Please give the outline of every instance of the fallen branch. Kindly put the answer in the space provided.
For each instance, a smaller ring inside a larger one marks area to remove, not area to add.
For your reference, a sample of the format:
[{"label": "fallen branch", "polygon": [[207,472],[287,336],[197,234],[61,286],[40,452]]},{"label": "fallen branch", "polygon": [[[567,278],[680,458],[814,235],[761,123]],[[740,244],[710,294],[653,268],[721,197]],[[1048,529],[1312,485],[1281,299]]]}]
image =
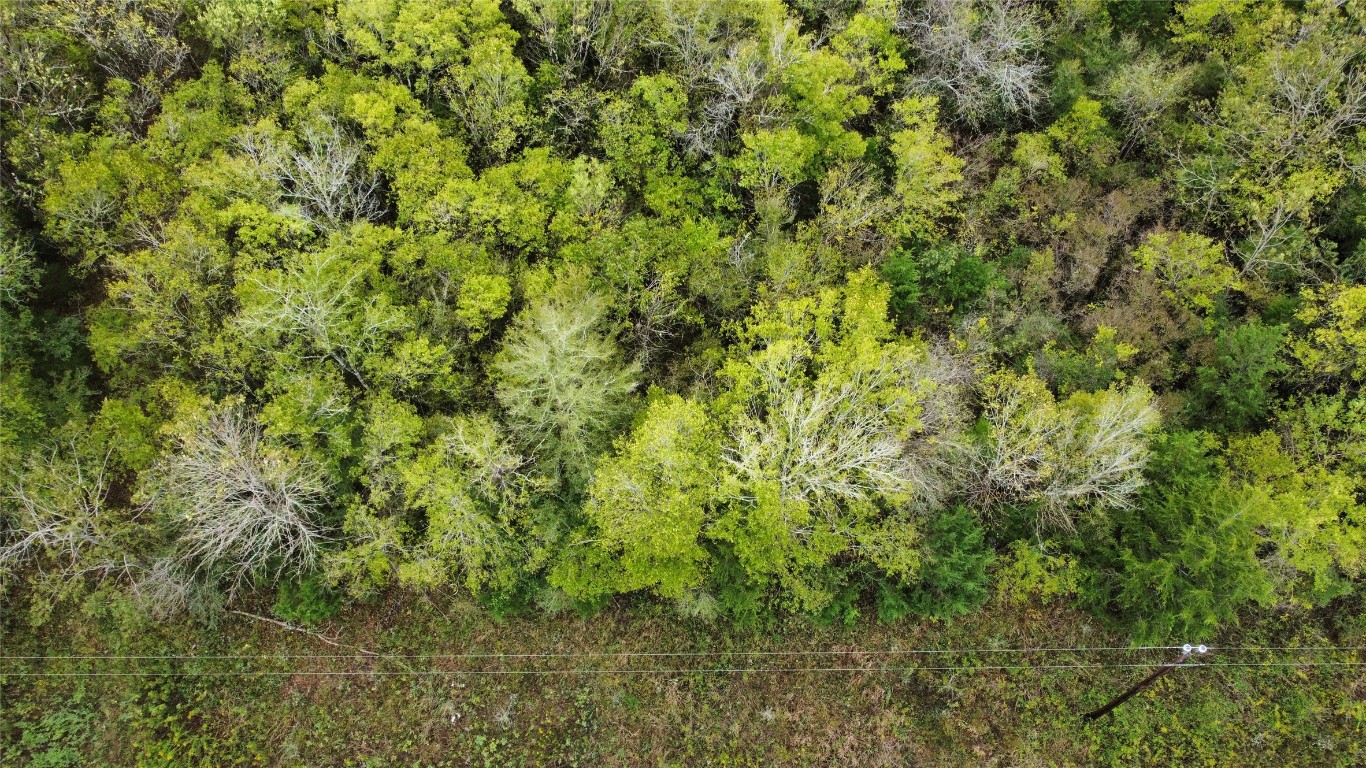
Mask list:
[{"label": "fallen branch", "polygon": [[283,621],[239,610],[231,609],[231,613],[273,624],[290,631],[302,633],[335,647],[353,650],[367,656],[381,657],[381,654],[359,647],[337,642],[335,638],[330,638],[306,628]]}]

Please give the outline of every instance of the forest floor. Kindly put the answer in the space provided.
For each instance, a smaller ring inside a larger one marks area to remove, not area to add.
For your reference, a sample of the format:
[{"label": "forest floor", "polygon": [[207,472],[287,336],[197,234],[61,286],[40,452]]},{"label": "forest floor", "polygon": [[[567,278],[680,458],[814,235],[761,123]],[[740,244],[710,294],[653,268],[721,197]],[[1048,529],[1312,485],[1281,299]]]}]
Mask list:
[{"label": "forest floor", "polygon": [[[188,623],[119,630],[80,615],[60,616],[37,633],[23,628],[23,616],[5,616],[0,698],[0,764],[16,766],[759,766],[1157,765],[1358,766],[1366,764],[1366,681],[1359,652],[1213,651],[1206,666],[1177,669],[1098,724],[1083,724],[1079,714],[1102,704],[1177,654],[1167,649],[1012,652],[1019,648],[1111,648],[1125,644],[1090,618],[1064,609],[994,609],[956,622],[822,627],[796,619],[757,632],[678,619],[651,605],[613,607],[596,615],[494,619],[475,604],[397,598],[347,611],[307,633],[234,612],[212,629]],[[1241,646],[1363,645],[1363,637],[1322,637],[1301,616],[1241,629]],[[56,658],[72,656],[141,656],[137,659]],[[242,610],[267,616],[270,608],[260,604]]]}]

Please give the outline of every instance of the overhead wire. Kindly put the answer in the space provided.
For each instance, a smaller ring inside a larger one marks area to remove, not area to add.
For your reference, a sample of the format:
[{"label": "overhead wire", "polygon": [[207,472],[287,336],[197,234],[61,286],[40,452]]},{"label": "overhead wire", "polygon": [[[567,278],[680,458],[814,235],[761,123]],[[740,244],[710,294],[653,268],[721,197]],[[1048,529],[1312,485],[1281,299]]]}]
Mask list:
[{"label": "overhead wire", "polygon": [[[1114,653],[1182,650],[1182,645],[1152,646],[965,648],[732,650],[684,651],[608,651],[501,653],[497,652],[443,653],[389,653],[371,652],[348,654],[118,654],[0,655],[0,661],[105,661],[213,660],[218,661],[273,659],[339,660],[346,659],[414,660],[477,659],[481,660],[522,659],[603,658],[697,658],[717,656],[752,657],[790,656],[870,656],[976,654],[1079,653]],[[1352,652],[1366,650],[1366,646],[1207,646],[1210,652],[1284,652],[1307,653]]]},{"label": "overhead wire", "polygon": [[[847,667],[699,667],[677,668],[621,668],[599,667],[538,669],[414,670],[255,670],[136,671],[18,672],[0,672],[1,677],[297,677],[494,676],[517,676],[615,674],[626,675],[657,674],[675,675],[708,674],[833,673],[885,673],[1054,670],[1070,669],[1147,668],[1161,665],[1156,663],[1084,663],[1062,664],[978,665]],[[1303,662],[1200,662],[1179,664],[1179,668],[1259,667],[1349,667],[1366,666],[1366,662],[1307,661]]]},{"label": "overhead wire", "polygon": [[513,653],[383,653],[373,652],[350,654],[193,654],[129,655],[110,654],[68,655],[0,655],[0,660],[238,660],[265,658],[298,659],[525,659],[667,657],[748,656],[903,655],[998,653],[1111,652],[1171,651],[1183,646],[1160,646],[1114,647],[962,648],[918,649],[742,650],[680,651],[612,651]]}]

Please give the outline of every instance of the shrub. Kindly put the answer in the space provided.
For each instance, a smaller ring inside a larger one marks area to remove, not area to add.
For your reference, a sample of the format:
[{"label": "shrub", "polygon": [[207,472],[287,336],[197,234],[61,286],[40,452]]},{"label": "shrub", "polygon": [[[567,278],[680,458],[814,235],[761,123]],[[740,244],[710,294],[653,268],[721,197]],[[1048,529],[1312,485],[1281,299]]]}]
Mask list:
[{"label": "shrub", "polygon": [[271,611],[282,620],[304,624],[315,624],[330,618],[338,613],[342,603],[340,594],[327,586],[318,573],[299,579],[288,579],[281,582],[277,589],[277,598]]},{"label": "shrub", "polygon": [[[927,526],[926,547],[919,575],[919,582],[907,591],[907,604],[916,613],[938,619],[948,619],[976,610],[988,597],[988,568],[996,556],[986,543],[983,528],[971,510],[959,503],[933,518]],[[895,613],[895,601],[884,599],[879,603],[879,616]]]}]

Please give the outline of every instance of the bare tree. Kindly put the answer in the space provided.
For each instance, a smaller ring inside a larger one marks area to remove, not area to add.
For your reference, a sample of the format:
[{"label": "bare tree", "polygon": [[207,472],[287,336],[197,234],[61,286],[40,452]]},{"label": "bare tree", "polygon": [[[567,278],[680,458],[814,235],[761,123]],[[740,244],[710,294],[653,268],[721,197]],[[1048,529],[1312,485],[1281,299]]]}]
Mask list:
[{"label": "bare tree", "polygon": [[0,49],[6,52],[0,59],[0,103],[17,116],[23,109],[32,109],[39,115],[62,121],[69,128],[74,129],[80,118],[88,109],[93,89],[84,83],[77,68],[50,39],[26,33],[42,26],[40,9],[29,3],[4,3],[0,8]]},{"label": "bare tree", "polygon": [[189,48],[177,38],[177,31],[183,19],[184,4],[175,0],[53,0],[48,10],[53,23],[74,37],[85,42],[95,54],[96,62],[109,76],[127,81],[133,88],[131,105],[134,117],[140,120],[151,114],[169,83],[179,76],[189,60]]},{"label": "bare tree", "polygon": [[282,337],[302,338],[309,345],[304,355],[317,359],[330,359],[364,387],[368,386],[360,368],[360,360],[377,346],[385,335],[403,327],[406,317],[386,302],[369,298],[362,289],[366,272],[334,249],[302,252],[288,261],[283,270],[263,270],[246,278],[243,283],[250,287],[251,295],[237,319],[239,326],[263,353],[276,349]]},{"label": "bare tree", "polygon": [[636,2],[621,2],[617,0],[514,0],[513,6],[527,21],[534,33],[532,37],[548,60],[578,77],[586,74],[590,63],[595,64],[595,74],[598,79],[616,78],[625,74],[631,55],[639,48],[638,40],[645,4]]},{"label": "bare tree", "polygon": [[230,596],[261,575],[272,579],[305,572],[316,566],[324,537],[316,518],[328,488],[319,467],[263,443],[260,428],[244,409],[228,406],[203,415],[180,438],[178,448],[147,473],[147,507],[177,531],[178,559],[190,573],[224,579]]},{"label": "bare tree", "polygon": [[238,140],[239,149],[256,164],[262,173],[280,187],[283,199],[297,204],[311,224],[325,232],[336,232],[356,220],[373,220],[383,212],[384,202],[380,193],[380,175],[368,166],[362,145],[330,121],[305,125],[301,132],[302,148],[291,146],[278,131],[260,130],[244,132]]},{"label": "bare tree", "polygon": [[9,522],[0,536],[0,574],[12,569],[23,563],[33,563],[44,577],[65,583],[75,582],[90,576],[102,579],[124,575],[132,568],[130,556],[115,544],[120,522],[107,505],[110,483],[107,455],[92,459],[82,458],[76,444],[70,443],[31,455],[23,467],[14,472],[3,487],[0,511]]},{"label": "bare tree", "polygon": [[1040,98],[1042,67],[1035,52],[1043,38],[1036,12],[1022,0],[927,0],[917,12],[904,15],[897,26],[912,37],[921,64],[915,71],[915,88],[948,96],[958,119],[971,125],[982,124],[998,111],[1030,113]]},{"label": "bare tree", "polygon": [[1185,98],[1193,80],[1195,68],[1191,66],[1177,66],[1153,50],[1142,50],[1136,38],[1126,37],[1119,43],[1129,58],[1106,79],[1102,86],[1107,97],[1107,102],[1115,108],[1126,131],[1125,149],[1139,142],[1155,148],[1161,148],[1161,123]]},{"label": "bare tree", "polygon": [[954,473],[948,462],[954,451],[963,416],[957,366],[941,354],[891,344],[874,357],[802,382],[804,368],[812,362],[805,355],[773,352],[751,358],[760,396],[733,426],[722,458],[739,477],[754,481],[775,479],[783,499],[835,502],[866,502],[880,496],[920,509],[936,508],[952,490]]},{"label": "bare tree", "polygon": [[1037,511],[1037,529],[1073,529],[1078,511],[1127,508],[1144,482],[1142,472],[1148,456],[1148,436],[1158,423],[1159,414],[1152,404],[1152,392],[1144,385],[1134,384],[1056,403],[1042,381],[1033,376],[1020,377],[999,374],[986,380],[983,414],[991,430],[987,444],[974,458],[974,478],[970,490],[978,503],[988,508],[1002,503],[1032,505]]}]

